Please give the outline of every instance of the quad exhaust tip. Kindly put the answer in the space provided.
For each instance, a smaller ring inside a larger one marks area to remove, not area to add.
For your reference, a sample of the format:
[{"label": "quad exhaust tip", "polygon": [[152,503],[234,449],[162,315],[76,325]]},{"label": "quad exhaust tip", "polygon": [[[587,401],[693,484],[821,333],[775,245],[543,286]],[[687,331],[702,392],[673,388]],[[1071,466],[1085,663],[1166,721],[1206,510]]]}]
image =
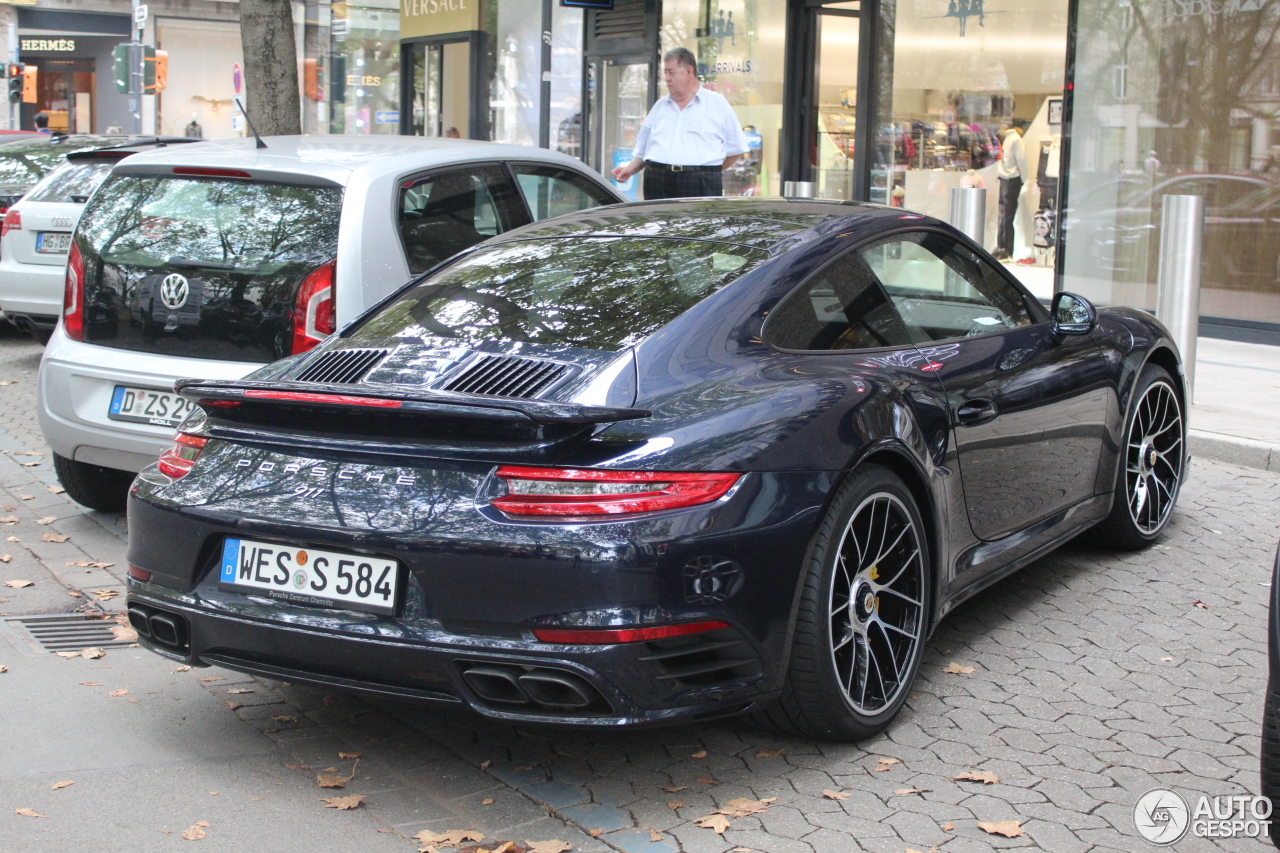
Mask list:
[{"label": "quad exhaust tip", "polygon": [[524,706],[557,713],[575,712],[590,713],[610,707],[601,694],[583,678],[567,671],[546,667],[530,667],[501,664],[482,664],[467,667],[463,672],[463,678],[479,699],[488,704],[515,709]]},{"label": "quad exhaust tip", "polygon": [[154,608],[133,604],[128,609],[129,622],[139,636],[163,647],[175,650],[185,650],[188,646],[188,635],[186,619],[180,615],[169,613]]}]

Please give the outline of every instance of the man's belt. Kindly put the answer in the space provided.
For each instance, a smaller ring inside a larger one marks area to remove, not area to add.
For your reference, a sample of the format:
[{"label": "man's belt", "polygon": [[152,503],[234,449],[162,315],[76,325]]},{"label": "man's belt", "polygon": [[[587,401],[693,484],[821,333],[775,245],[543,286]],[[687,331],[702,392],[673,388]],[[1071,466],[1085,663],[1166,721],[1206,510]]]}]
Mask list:
[{"label": "man's belt", "polygon": [[673,172],[718,172],[722,171],[722,167],[718,165],[674,165],[666,164],[655,161],[645,161],[646,167],[650,168],[655,167],[661,170]]}]

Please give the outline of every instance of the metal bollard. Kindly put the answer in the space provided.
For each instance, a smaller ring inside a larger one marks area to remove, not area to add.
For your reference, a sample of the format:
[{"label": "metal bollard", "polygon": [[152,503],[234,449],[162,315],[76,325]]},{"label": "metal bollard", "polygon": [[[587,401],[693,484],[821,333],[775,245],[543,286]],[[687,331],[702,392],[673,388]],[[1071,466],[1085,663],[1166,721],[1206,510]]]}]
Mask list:
[{"label": "metal bollard", "polygon": [[1164,196],[1157,280],[1157,316],[1169,331],[1181,354],[1188,393],[1188,403],[1193,402],[1194,378],[1200,298],[1202,249],[1204,226],[1204,197],[1192,195],[1170,195]]},{"label": "metal bollard", "polygon": [[950,224],[980,245],[984,244],[986,217],[986,208],[987,190],[969,187],[956,187],[950,189]]},{"label": "metal bollard", "polygon": [[785,181],[783,185],[783,196],[787,198],[814,198],[816,191],[816,183],[811,181]]}]

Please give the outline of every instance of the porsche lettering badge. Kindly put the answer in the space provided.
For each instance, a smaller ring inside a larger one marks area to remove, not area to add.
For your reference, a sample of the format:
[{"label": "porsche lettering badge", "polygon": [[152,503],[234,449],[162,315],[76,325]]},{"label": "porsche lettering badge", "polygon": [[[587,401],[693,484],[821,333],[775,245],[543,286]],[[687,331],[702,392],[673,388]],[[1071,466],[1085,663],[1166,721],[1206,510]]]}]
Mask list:
[{"label": "porsche lettering badge", "polygon": [[[341,467],[335,468],[322,464],[309,466],[304,470],[302,463],[290,463],[282,465],[272,462],[259,462],[255,469],[258,473],[271,473],[277,471],[285,475],[305,474],[315,478],[325,478],[333,474],[337,480],[354,480],[358,478],[368,482],[385,483],[399,485],[415,485],[418,479],[417,475],[398,474],[393,477],[389,473],[381,471],[360,471]],[[248,459],[237,460],[235,468],[245,468],[254,467],[253,461]]]}]

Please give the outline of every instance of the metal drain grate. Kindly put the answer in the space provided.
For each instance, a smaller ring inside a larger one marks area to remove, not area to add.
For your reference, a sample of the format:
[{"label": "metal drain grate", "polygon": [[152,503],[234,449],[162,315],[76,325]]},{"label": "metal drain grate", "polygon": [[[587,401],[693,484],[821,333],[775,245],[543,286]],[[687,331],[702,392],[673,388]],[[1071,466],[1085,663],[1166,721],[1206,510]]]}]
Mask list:
[{"label": "metal drain grate", "polygon": [[111,619],[91,619],[83,614],[56,614],[30,616],[6,620],[8,625],[23,639],[38,650],[47,652],[76,651],[93,647],[127,647],[136,641],[118,639],[111,629],[116,623]]}]

